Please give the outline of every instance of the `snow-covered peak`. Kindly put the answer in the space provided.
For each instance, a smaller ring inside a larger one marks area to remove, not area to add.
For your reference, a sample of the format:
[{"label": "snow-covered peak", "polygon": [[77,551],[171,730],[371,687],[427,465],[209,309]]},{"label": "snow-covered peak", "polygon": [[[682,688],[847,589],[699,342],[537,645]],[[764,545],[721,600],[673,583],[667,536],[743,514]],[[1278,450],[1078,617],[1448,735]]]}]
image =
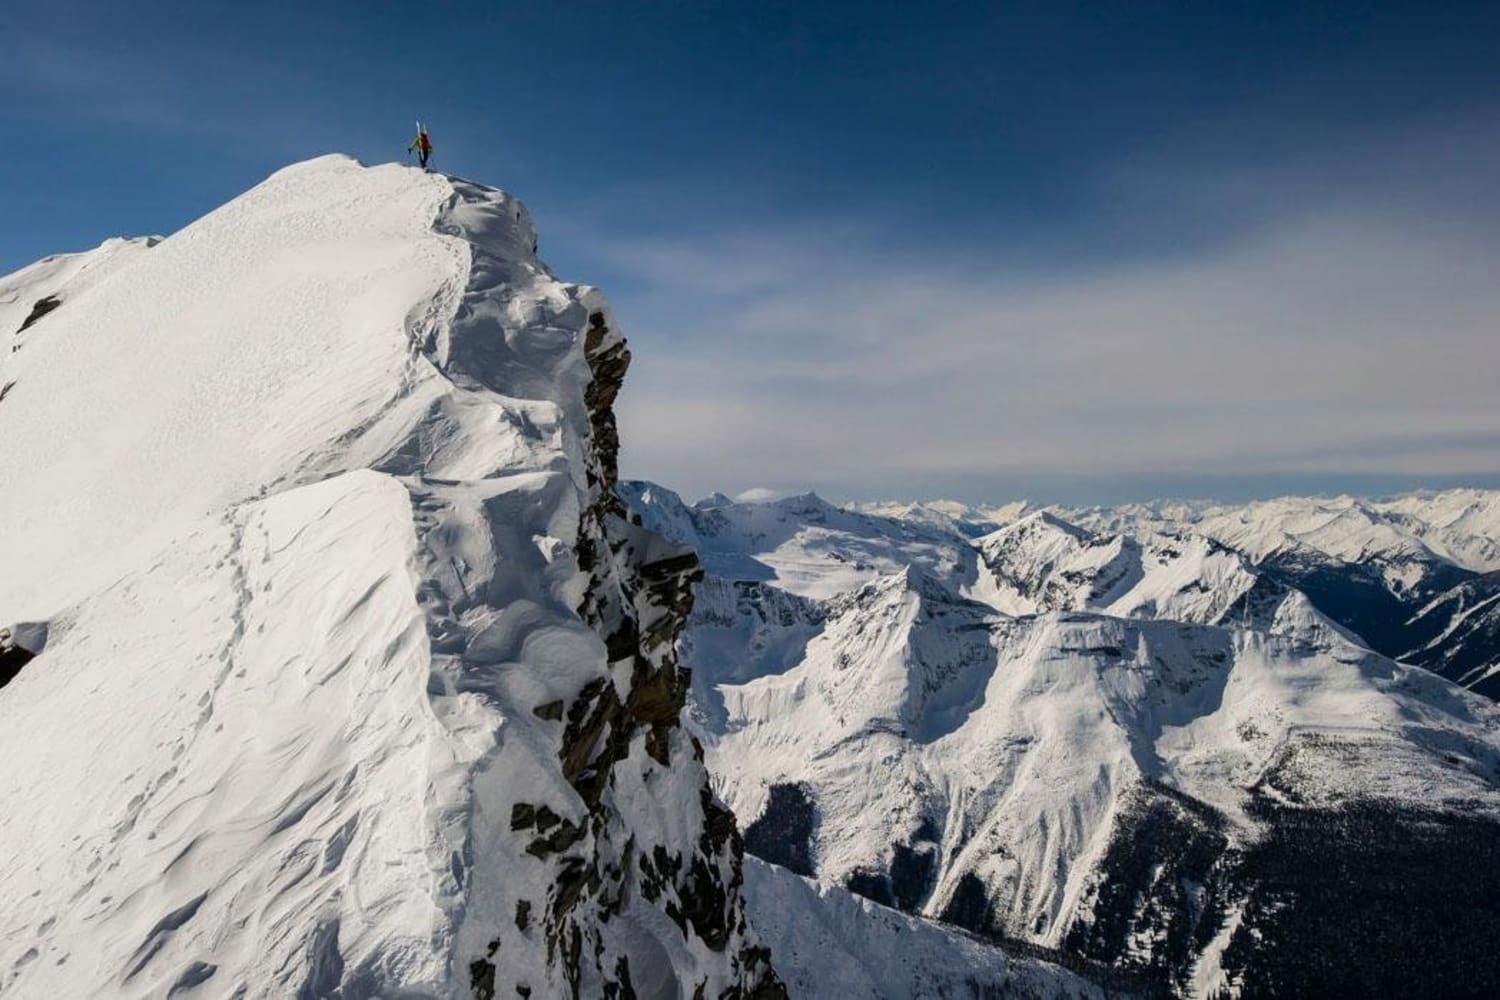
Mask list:
[{"label": "snow-covered peak", "polygon": [[735,502],[732,498],[721,492],[714,492],[714,493],[695,502],[693,506],[700,509],[711,509],[719,507],[727,506]]},{"label": "snow-covered peak", "polygon": [[294,479],[308,479],[368,463],[375,455],[330,454],[330,443],[360,436],[420,381],[426,358],[415,349],[457,303],[469,269],[465,242],[435,233],[432,224],[455,189],[445,178],[390,166],[365,169],[346,157],[325,157],[286,169],[133,259],[119,281],[106,281],[47,317],[21,351],[0,360],[0,381],[14,383],[3,404],[4,463],[0,463],[0,516],[17,573],[0,580],[0,607],[22,615],[47,615],[80,592],[116,576],[190,521]]},{"label": "snow-covered peak", "polygon": [[[23,349],[0,357],[0,550],[0,621],[46,625],[46,647],[0,689],[0,837],[7,904],[0,916],[0,993],[28,996],[471,996],[649,995],[680,983],[704,996],[779,996],[780,988],[744,919],[733,818],[710,795],[696,745],[677,723],[687,688],[673,649],[698,569],[690,553],[629,521],[615,493],[618,441],[612,407],[631,356],[597,292],[557,281],[535,257],[535,234],[523,205],[505,193],[449,176],[331,156],[292,166],[151,248],[114,247],[115,271],[80,291],[83,267],[62,286],[62,305],[27,329]],[[33,270],[4,288],[42,288]]]},{"label": "snow-covered peak", "polygon": [[[1414,896],[1436,847],[1391,831],[1441,830],[1447,850],[1500,829],[1493,775],[1500,764],[1500,717],[1493,706],[1430,674],[1375,654],[1423,646],[1413,658],[1489,693],[1500,582],[1445,561],[1423,517],[1482,519],[1481,496],[1387,511],[1379,501],[1291,498],[1240,507],[1185,500],[1094,509],[1018,509],[997,529],[972,540],[939,505],[871,504],[849,513],[728,503],[686,512],[651,491],[642,513],[702,548],[708,574],[682,647],[694,675],[695,716],[717,784],[746,824],[746,845],[761,857],[890,905],[990,934],[1021,936],[1194,997],[1234,991],[1300,959],[1309,918],[1345,904],[1315,896],[1327,858],[1359,854]],[[784,875],[775,901],[790,913],[766,923],[781,942],[787,926],[814,927]],[[1410,934],[1423,918],[1383,912],[1377,919]],[[817,981],[794,942],[796,983]],[[836,890],[819,890],[840,914],[856,915]],[[1414,596],[1453,578],[1461,582],[1430,599]],[[1341,887],[1338,900],[1360,899],[1358,888]]]}]

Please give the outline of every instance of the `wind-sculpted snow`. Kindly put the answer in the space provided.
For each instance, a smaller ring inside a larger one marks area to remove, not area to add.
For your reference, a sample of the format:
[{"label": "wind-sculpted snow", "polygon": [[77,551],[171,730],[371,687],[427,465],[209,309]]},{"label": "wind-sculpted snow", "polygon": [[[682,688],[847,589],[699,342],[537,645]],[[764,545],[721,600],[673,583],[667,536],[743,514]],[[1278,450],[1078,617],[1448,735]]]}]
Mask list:
[{"label": "wind-sculpted snow", "polygon": [[[632,484],[627,491],[645,520],[680,539],[735,557],[711,563],[706,592],[720,596],[698,606],[683,641],[711,772],[746,828],[746,843],[763,856],[885,904],[1010,942],[1021,939],[1128,972],[1182,995],[1324,995],[1344,981],[1363,996],[1379,975],[1350,967],[1355,944],[1410,938],[1441,916],[1444,895],[1463,894],[1479,929],[1500,919],[1485,894],[1500,878],[1461,890],[1461,871],[1433,880],[1423,851],[1464,856],[1481,869],[1500,846],[1500,709],[1425,671],[1381,657],[1293,585],[1285,572],[1165,516],[1029,513],[980,538],[924,513],[904,529],[885,518],[829,515],[812,502],[688,506],[658,488]],[[1338,845],[1382,877],[1379,886],[1329,883],[1311,858]],[[1423,948],[1447,959],[1474,952],[1472,937],[1457,935]],[[1386,982],[1415,985],[1420,962],[1404,953]],[[1481,994],[1500,974],[1496,963],[1468,963]],[[1487,593],[1456,595],[1479,627]],[[1299,949],[1310,947],[1338,961],[1298,964]],[[1394,891],[1411,902],[1399,909],[1370,901]],[[807,603],[776,616],[791,596]]]},{"label": "wind-sculpted snow", "polygon": [[616,437],[611,407],[630,357],[597,293],[557,281],[535,257],[535,234],[523,206],[503,193],[440,175],[328,157],[289,168],[88,287],[63,284],[62,301],[0,365],[9,392],[0,412],[0,620],[45,624],[46,645],[0,693],[1,837],[0,992],[14,997],[635,996],[776,997],[782,990],[742,913],[739,839],[731,816],[712,799],[695,744],[677,723],[687,688],[672,652],[698,570],[692,554],[628,522],[614,494]]}]

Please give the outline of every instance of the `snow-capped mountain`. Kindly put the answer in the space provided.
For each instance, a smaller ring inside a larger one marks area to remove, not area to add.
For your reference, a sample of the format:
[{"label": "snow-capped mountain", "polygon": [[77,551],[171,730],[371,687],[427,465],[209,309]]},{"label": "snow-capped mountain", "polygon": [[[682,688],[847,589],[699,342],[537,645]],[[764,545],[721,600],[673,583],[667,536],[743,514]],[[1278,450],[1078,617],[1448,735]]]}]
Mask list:
[{"label": "snow-capped mountain", "polygon": [[1399,657],[1402,661],[1421,665],[1453,680],[1459,685],[1500,700],[1500,570],[1468,579],[1435,597],[1404,623],[1410,648]]},{"label": "snow-capped mountain", "polygon": [[[680,648],[694,675],[695,718],[717,786],[744,823],[747,848],[765,859],[899,908],[999,938],[1024,940],[1133,972],[1183,995],[1358,995],[1383,983],[1421,984],[1447,995],[1480,995],[1500,982],[1500,966],[1474,958],[1480,928],[1495,926],[1493,850],[1500,845],[1500,708],[1425,671],[1384,658],[1268,566],[1266,551],[1251,554],[1162,511],[1025,513],[981,538],[923,513],[912,520],[841,511],[812,497],[760,504],[690,506],[660,487],[626,483],[621,490],[646,525],[703,550],[709,576]],[[1473,919],[1446,941],[1371,967],[1363,950],[1443,922],[1456,898]],[[1474,617],[1489,607],[1477,594],[1465,605]]]},{"label": "snow-capped mountain", "polygon": [[976,541],[988,574],[984,579],[982,594],[987,602],[1010,614],[1030,614],[1053,610],[1095,610],[1123,617],[1167,619],[1216,625],[1237,612],[1243,619],[1258,583],[1265,598],[1267,587],[1241,555],[1207,537],[1186,532],[1099,535],[1070,524],[1051,512],[1037,511]]},{"label": "snow-capped mountain", "polygon": [[13,625],[0,695],[0,886],[0,992],[7,997],[772,997],[784,994],[744,913],[740,847],[733,817],[712,797],[697,747],[677,722],[686,688],[673,648],[699,569],[692,553],[628,522],[614,492],[617,437],[611,408],[630,356],[599,294],[558,280],[537,260],[531,219],[511,196],[455,178],[332,156],[292,166],[167,239],[111,243],[85,254],[49,259],[0,281],[0,624]]},{"label": "snow-capped mountain", "polygon": [[1055,514],[1094,531],[1143,537],[1162,532],[1207,536],[1241,554],[1265,580],[1303,591],[1324,613],[1374,649],[1393,658],[1426,666],[1465,686],[1493,698],[1500,697],[1500,645],[1485,624],[1485,594],[1494,592],[1486,578],[1500,567],[1500,492],[1466,489],[1370,501],[1347,497],[1329,499],[1288,497],[1236,506],[1176,503],[1079,510],[1054,509]]}]

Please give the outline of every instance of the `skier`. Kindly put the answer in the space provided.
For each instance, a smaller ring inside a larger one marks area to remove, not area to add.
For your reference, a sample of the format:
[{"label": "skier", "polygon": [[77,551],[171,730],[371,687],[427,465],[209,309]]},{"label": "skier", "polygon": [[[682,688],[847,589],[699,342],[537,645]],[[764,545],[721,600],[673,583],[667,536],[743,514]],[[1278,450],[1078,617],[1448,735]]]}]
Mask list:
[{"label": "skier", "polygon": [[417,135],[408,148],[408,152],[417,151],[421,167],[426,170],[432,147],[427,131],[421,123],[417,121]]}]

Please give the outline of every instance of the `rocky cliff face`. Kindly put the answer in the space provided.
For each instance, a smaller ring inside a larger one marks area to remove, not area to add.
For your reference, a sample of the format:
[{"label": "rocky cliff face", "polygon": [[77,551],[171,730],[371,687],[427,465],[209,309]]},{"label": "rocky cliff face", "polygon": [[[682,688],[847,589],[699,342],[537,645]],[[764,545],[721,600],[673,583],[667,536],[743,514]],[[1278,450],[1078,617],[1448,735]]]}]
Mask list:
[{"label": "rocky cliff face", "polygon": [[[707,788],[700,747],[679,724],[690,679],[677,662],[675,646],[693,607],[693,587],[703,576],[694,553],[632,523],[616,494],[618,436],[612,407],[631,359],[624,341],[612,333],[605,312],[593,311],[582,336],[591,378],[584,392],[593,448],[584,469],[589,501],[582,513],[574,555],[588,578],[577,612],[605,642],[610,670],[585,684],[574,698],[535,706],[532,714],[562,723],[557,754],[563,776],[587,810],[577,822],[560,817],[546,802],[518,802],[512,806],[510,828],[531,838],[524,850],[542,862],[557,862],[543,900],[516,899],[514,928],[502,924],[470,967],[474,995],[481,998],[508,995],[507,937],[524,947],[534,907],[548,953],[574,996],[688,995],[769,1000],[786,995],[770,966],[768,950],[749,937],[740,890],[743,883],[743,847],[734,819]],[[656,949],[641,949],[639,927],[660,912],[671,922],[703,970],[699,976],[678,978],[678,965]],[[643,790],[660,806],[676,809],[677,836],[645,836],[631,821]]]}]

